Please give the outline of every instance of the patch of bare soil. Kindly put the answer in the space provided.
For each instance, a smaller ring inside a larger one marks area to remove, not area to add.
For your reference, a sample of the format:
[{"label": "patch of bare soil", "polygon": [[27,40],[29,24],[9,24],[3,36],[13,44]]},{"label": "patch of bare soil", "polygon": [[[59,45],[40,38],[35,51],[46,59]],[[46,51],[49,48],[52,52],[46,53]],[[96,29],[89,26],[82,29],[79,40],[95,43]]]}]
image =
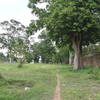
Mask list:
[{"label": "patch of bare soil", "polygon": [[54,93],[54,97],[53,100],[61,100],[60,91],[61,93],[61,90],[60,79],[60,75],[58,74],[56,75],[57,79],[57,83],[56,88]]}]

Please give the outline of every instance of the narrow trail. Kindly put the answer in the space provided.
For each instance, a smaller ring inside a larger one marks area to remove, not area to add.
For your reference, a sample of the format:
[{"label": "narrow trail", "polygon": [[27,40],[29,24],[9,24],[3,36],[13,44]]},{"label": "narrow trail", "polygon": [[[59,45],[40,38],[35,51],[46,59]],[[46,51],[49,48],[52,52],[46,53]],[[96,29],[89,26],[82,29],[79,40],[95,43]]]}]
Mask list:
[{"label": "narrow trail", "polygon": [[61,100],[60,92],[61,92],[60,79],[60,75],[58,74],[56,75],[57,79],[57,83],[56,88],[54,93],[54,97],[53,100]]}]

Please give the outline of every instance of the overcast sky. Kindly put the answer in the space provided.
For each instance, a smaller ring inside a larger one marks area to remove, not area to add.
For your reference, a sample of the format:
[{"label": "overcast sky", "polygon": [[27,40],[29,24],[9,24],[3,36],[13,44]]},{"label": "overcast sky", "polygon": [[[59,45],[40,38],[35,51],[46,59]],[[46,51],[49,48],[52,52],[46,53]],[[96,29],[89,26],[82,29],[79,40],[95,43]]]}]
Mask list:
[{"label": "overcast sky", "polygon": [[[26,26],[29,26],[27,25],[31,22],[29,21],[36,18],[31,14],[31,8],[30,10],[27,6],[29,1],[27,0],[0,0],[0,22],[7,20],[8,22],[10,19],[14,19],[20,22]],[[1,50],[3,49],[0,49],[0,52],[4,52],[5,55],[7,51],[6,49]]]},{"label": "overcast sky", "polygon": [[[31,14],[31,9],[30,9],[27,7],[29,0],[0,0],[0,22],[7,20],[8,22],[10,19],[14,19],[20,22],[26,26],[28,26],[30,22],[32,19],[36,19],[36,17]],[[33,37],[35,42],[38,42],[39,41],[38,38],[37,38],[41,31],[38,31],[35,35],[31,36]],[[44,3],[42,4],[38,4],[37,6],[41,8],[45,8],[47,4],[48,3]],[[7,50],[3,50],[4,54],[6,51]]]},{"label": "overcast sky", "polygon": [[0,22],[6,20],[14,19],[21,22],[22,24],[27,25],[29,24],[31,19],[34,19],[34,17],[31,13],[31,8],[30,10],[27,6],[29,1],[27,0],[0,0]]}]

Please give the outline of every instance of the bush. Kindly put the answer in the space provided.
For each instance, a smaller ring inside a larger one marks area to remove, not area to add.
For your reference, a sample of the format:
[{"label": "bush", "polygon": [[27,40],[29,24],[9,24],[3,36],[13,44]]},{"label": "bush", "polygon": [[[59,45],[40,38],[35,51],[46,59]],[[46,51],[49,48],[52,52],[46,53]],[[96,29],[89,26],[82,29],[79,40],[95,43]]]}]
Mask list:
[{"label": "bush", "polygon": [[23,63],[19,63],[17,67],[20,68],[24,67],[23,66]]},{"label": "bush", "polygon": [[24,60],[22,59],[21,58],[17,67],[20,68],[22,68],[24,63]]}]

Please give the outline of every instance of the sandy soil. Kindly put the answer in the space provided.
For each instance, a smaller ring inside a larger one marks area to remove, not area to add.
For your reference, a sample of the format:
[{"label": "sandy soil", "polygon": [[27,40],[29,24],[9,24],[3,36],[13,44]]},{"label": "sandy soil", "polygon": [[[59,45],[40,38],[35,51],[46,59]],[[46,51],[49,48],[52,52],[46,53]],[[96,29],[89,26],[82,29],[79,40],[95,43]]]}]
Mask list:
[{"label": "sandy soil", "polygon": [[57,83],[56,88],[54,93],[54,97],[53,100],[61,100],[60,92],[61,92],[60,79],[60,75],[58,74],[56,75],[57,79]]}]

